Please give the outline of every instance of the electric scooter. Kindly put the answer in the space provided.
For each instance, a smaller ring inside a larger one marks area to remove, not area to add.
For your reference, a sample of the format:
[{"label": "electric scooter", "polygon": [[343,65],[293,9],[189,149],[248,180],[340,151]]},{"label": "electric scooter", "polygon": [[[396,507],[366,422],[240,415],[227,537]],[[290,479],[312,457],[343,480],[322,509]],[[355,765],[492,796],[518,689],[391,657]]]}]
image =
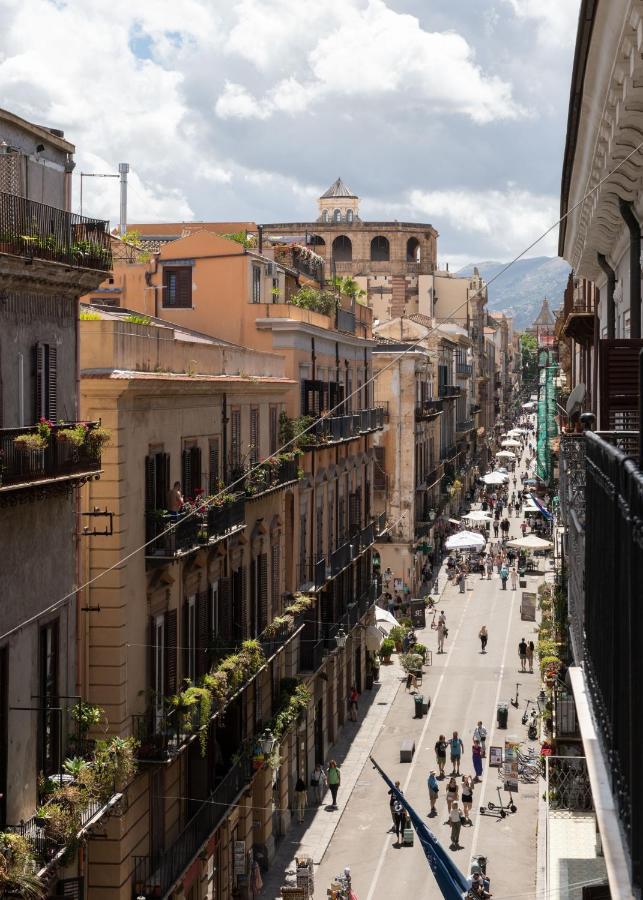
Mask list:
[{"label": "electric scooter", "polygon": [[491,801],[488,802],[487,807],[480,806],[480,815],[496,815],[501,818],[505,818],[508,811],[512,813],[516,812],[517,808],[513,802],[513,797],[511,791],[509,791],[509,800],[507,804],[503,804],[500,792],[500,787],[497,788],[499,804],[495,804]]},{"label": "electric scooter", "polygon": [[521,683],[516,683],[516,694],[515,699],[510,699],[511,705],[515,707],[516,708],[518,708],[519,704],[519,688]]}]

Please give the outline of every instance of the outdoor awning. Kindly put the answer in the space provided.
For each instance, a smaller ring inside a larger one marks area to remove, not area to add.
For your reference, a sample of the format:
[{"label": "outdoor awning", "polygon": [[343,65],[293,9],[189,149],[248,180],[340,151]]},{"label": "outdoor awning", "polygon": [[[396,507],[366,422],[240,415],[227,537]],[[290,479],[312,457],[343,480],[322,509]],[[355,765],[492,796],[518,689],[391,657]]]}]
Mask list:
[{"label": "outdoor awning", "polygon": [[379,627],[371,625],[365,629],[365,640],[368,651],[375,652],[380,648],[383,639],[383,634]]},{"label": "outdoor awning", "polygon": [[463,519],[476,522],[490,521],[492,517],[486,513],[482,510],[474,510],[468,514],[463,516]]},{"label": "outdoor awning", "polygon": [[507,546],[519,549],[532,550],[542,550],[551,549],[554,545],[549,541],[545,540],[535,535],[531,534],[507,542]]},{"label": "outdoor awning", "polygon": [[466,531],[462,531],[448,538],[445,545],[448,550],[455,549],[481,549],[485,546],[486,542],[482,535],[478,533]]}]

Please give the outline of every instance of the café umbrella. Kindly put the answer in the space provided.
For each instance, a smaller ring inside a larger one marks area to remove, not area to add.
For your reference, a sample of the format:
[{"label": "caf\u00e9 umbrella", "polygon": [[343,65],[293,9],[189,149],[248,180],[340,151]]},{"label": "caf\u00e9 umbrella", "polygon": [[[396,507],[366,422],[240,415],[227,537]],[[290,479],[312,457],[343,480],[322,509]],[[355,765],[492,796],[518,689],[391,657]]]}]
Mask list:
[{"label": "caf\u00e9 umbrella", "polygon": [[491,516],[486,513],[482,510],[475,510],[462,517],[471,522],[484,522],[491,521]]},{"label": "caf\u00e9 umbrella", "polygon": [[465,530],[457,533],[448,538],[445,545],[448,550],[457,549],[482,549],[486,543],[485,539],[479,533],[471,532]]},{"label": "caf\u00e9 umbrella", "polygon": [[509,447],[521,447],[520,442],[513,439],[509,439],[502,441],[502,445],[504,448]]},{"label": "caf\u00e9 umbrella", "polygon": [[553,547],[552,543],[533,534],[527,535],[507,542],[507,546],[513,548],[533,551],[536,550],[547,550]]},{"label": "caf\u00e9 umbrella", "polygon": [[499,472],[492,472],[482,477],[482,479],[486,485],[501,485],[508,481],[508,476],[503,474]]},{"label": "caf\u00e9 umbrella", "polygon": [[498,458],[515,459],[516,455],[512,452],[507,450],[496,452],[495,456]]}]

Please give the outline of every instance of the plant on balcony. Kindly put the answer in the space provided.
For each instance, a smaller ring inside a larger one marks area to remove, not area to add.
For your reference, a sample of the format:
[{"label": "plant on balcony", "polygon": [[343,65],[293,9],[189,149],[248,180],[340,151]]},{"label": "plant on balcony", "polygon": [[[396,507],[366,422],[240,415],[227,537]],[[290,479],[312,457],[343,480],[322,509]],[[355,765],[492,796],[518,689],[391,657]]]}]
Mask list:
[{"label": "plant on balcony", "polygon": [[46,838],[61,846],[66,846],[72,843],[82,825],[82,812],[80,803],[66,802],[62,797],[60,802],[52,800],[38,810],[36,814],[39,819],[44,822],[44,830]]},{"label": "plant on balcony", "polygon": [[339,305],[339,296],[332,291],[326,290],[322,290],[307,286],[303,286],[290,297],[290,303],[300,308],[307,309],[325,315],[330,316],[335,313]]},{"label": "plant on balcony", "polygon": [[109,740],[98,741],[89,767],[92,775],[88,785],[94,794],[102,800],[107,801],[115,791],[121,791],[132,779],[137,771],[136,752],[139,743],[133,738],[124,738],[114,737]]},{"label": "plant on balcony", "polygon": [[65,759],[62,767],[64,773],[69,775],[77,782],[81,780],[88,767],[88,762],[82,757],[78,756],[76,757],[70,757]]},{"label": "plant on balcony", "polygon": [[56,432],[56,440],[61,443],[68,443],[77,448],[81,447],[86,440],[88,428],[84,423],[78,423],[72,427],[60,429]]},{"label": "plant on balcony", "polygon": [[16,436],[13,440],[14,446],[18,452],[27,453],[37,451],[45,450],[49,442],[38,433],[28,433]]},{"label": "plant on balcony", "polygon": [[280,743],[289,729],[294,725],[301,714],[306,711],[312,697],[310,690],[304,684],[296,683],[293,688],[293,679],[283,679],[281,683],[280,708],[269,726],[276,740]]},{"label": "plant on balcony", "polygon": [[296,593],[292,596],[295,598],[284,610],[284,614],[295,616],[306,610],[311,608],[314,602],[314,598],[312,595]]},{"label": "plant on balcony", "polygon": [[266,627],[261,634],[261,640],[269,640],[276,636],[282,629],[286,628],[291,629],[294,623],[294,619],[292,615],[286,614],[276,616]]},{"label": "plant on balcony", "polygon": [[212,712],[213,695],[207,686],[194,685],[188,682],[188,686],[179,694],[169,699],[170,706],[172,706],[182,713],[184,719],[183,723],[185,731],[191,731],[193,727],[192,712],[197,705],[199,709],[199,738],[202,757],[205,756],[207,748],[207,728]]},{"label": "plant on balcony", "polygon": [[107,446],[111,438],[111,432],[102,426],[95,426],[97,427],[88,429],[86,437],[86,445],[89,455],[98,460],[104,447]]},{"label": "plant on balcony", "polygon": [[27,900],[39,900],[47,895],[45,887],[35,873],[36,863],[30,842],[25,836],[9,832],[0,832],[0,895],[8,897],[13,896],[23,898]]}]

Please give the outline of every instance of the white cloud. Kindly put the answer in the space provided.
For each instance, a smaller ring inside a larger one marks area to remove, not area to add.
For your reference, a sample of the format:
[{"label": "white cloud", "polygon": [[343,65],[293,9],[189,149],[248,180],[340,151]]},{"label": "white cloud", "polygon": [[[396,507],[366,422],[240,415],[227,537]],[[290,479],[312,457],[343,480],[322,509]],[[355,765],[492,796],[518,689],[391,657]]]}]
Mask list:
[{"label": "white cloud", "polygon": [[516,17],[523,20],[536,22],[538,26],[537,31],[538,41],[545,45],[571,46],[575,42],[578,19],[580,0],[503,0],[511,6]]},{"label": "white cloud", "polygon": [[226,81],[223,92],[216,101],[215,112],[222,119],[232,118],[245,119],[257,118],[262,119],[266,118],[271,114],[267,104],[262,104],[242,85]]}]

